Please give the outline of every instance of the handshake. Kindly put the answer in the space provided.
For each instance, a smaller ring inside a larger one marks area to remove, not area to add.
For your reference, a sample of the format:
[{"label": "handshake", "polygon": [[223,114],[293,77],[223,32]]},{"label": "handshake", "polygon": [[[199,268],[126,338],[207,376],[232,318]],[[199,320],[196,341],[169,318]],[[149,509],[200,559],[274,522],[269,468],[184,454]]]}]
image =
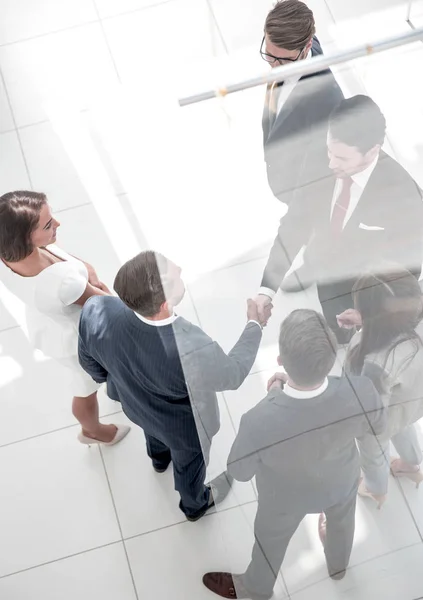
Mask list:
[{"label": "handshake", "polygon": [[259,295],[254,299],[247,299],[247,321],[252,320],[258,322],[263,327],[265,327],[271,315],[273,307],[271,300],[268,296],[263,295]]}]

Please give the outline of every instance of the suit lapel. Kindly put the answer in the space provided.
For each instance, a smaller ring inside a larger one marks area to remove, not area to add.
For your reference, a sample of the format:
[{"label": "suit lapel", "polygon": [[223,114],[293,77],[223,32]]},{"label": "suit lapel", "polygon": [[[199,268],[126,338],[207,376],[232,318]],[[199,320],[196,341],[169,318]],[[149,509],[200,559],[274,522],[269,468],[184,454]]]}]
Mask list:
[{"label": "suit lapel", "polygon": [[[304,87],[299,83],[302,81],[314,76],[318,76],[319,74],[316,75],[306,76],[300,79],[288,98],[279,114],[273,123],[271,118],[269,105],[270,91],[268,85],[269,96],[266,96],[266,102],[265,111],[267,111],[267,116],[266,129],[267,135],[264,136],[265,141],[269,140],[281,127],[288,116],[292,114],[294,110],[300,106],[302,98],[305,96],[304,91]],[[315,38],[313,41],[313,45],[311,50],[312,54],[312,57],[323,54],[318,40]],[[263,122],[263,132],[266,130]]]}]

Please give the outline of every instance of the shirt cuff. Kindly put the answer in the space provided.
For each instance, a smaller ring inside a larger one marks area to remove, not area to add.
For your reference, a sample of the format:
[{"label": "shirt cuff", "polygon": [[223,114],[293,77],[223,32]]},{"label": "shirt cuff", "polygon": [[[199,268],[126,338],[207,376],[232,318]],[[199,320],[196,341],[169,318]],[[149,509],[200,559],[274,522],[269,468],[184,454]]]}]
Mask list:
[{"label": "shirt cuff", "polygon": [[273,299],[276,293],[275,291],[269,288],[264,287],[260,287],[259,291],[259,295],[264,295],[268,296],[271,300]]},{"label": "shirt cuff", "polygon": [[247,322],[247,324],[249,323],[253,323],[257,324],[260,328],[262,331],[263,329],[263,328],[261,324],[258,321],[251,319]]}]

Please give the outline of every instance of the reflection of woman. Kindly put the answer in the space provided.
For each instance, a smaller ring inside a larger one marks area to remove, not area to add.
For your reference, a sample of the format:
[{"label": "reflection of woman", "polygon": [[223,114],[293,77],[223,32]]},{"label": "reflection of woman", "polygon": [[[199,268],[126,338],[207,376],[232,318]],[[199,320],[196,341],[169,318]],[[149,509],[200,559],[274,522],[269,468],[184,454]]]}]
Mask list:
[{"label": "reflection of woman", "polygon": [[120,441],[130,431],[128,426],[105,425],[100,423],[97,396],[98,385],[80,368],[77,356],[78,325],[81,308],[87,299],[94,295],[104,295],[110,292],[99,280],[93,268],[70,255],[53,245],[56,239],[56,232],[59,222],[52,217],[45,194],[25,191],[17,191],[0,196],[0,276],[5,285],[26,304],[27,312],[27,322],[29,335],[34,346],[66,366],[72,374],[73,397],[73,413],[82,426],[82,431],[77,438],[83,443],[105,443],[111,445]]},{"label": "reflection of woman", "polygon": [[[422,297],[418,281],[406,270],[398,269],[378,275],[365,275],[358,280],[353,289],[355,311],[347,311],[337,319],[341,325],[360,325],[361,329],[352,340],[347,353],[346,370],[353,374],[364,374],[371,378],[384,399],[385,406],[389,406],[387,430],[378,439],[373,436],[359,442],[364,479],[360,488],[360,493],[375,499],[380,507],[385,499],[388,485],[389,466],[395,476],[406,476],[418,485],[423,481],[423,474],[419,468],[423,459],[414,424],[423,416],[423,344]],[[400,457],[389,463],[388,455],[390,438]]]}]

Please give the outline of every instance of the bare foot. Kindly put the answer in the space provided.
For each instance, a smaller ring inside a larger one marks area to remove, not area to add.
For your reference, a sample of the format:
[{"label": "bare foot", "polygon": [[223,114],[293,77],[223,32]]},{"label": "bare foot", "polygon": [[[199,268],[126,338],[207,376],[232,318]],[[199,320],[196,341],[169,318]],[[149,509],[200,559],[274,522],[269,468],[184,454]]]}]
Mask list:
[{"label": "bare foot", "polygon": [[109,443],[115,438],[117,431],[117,427],[114,425],[108,425],[100,424],[96,430],[92,431],[82,430],[83,435],[94,440],[100,441],[105,443]]}]

